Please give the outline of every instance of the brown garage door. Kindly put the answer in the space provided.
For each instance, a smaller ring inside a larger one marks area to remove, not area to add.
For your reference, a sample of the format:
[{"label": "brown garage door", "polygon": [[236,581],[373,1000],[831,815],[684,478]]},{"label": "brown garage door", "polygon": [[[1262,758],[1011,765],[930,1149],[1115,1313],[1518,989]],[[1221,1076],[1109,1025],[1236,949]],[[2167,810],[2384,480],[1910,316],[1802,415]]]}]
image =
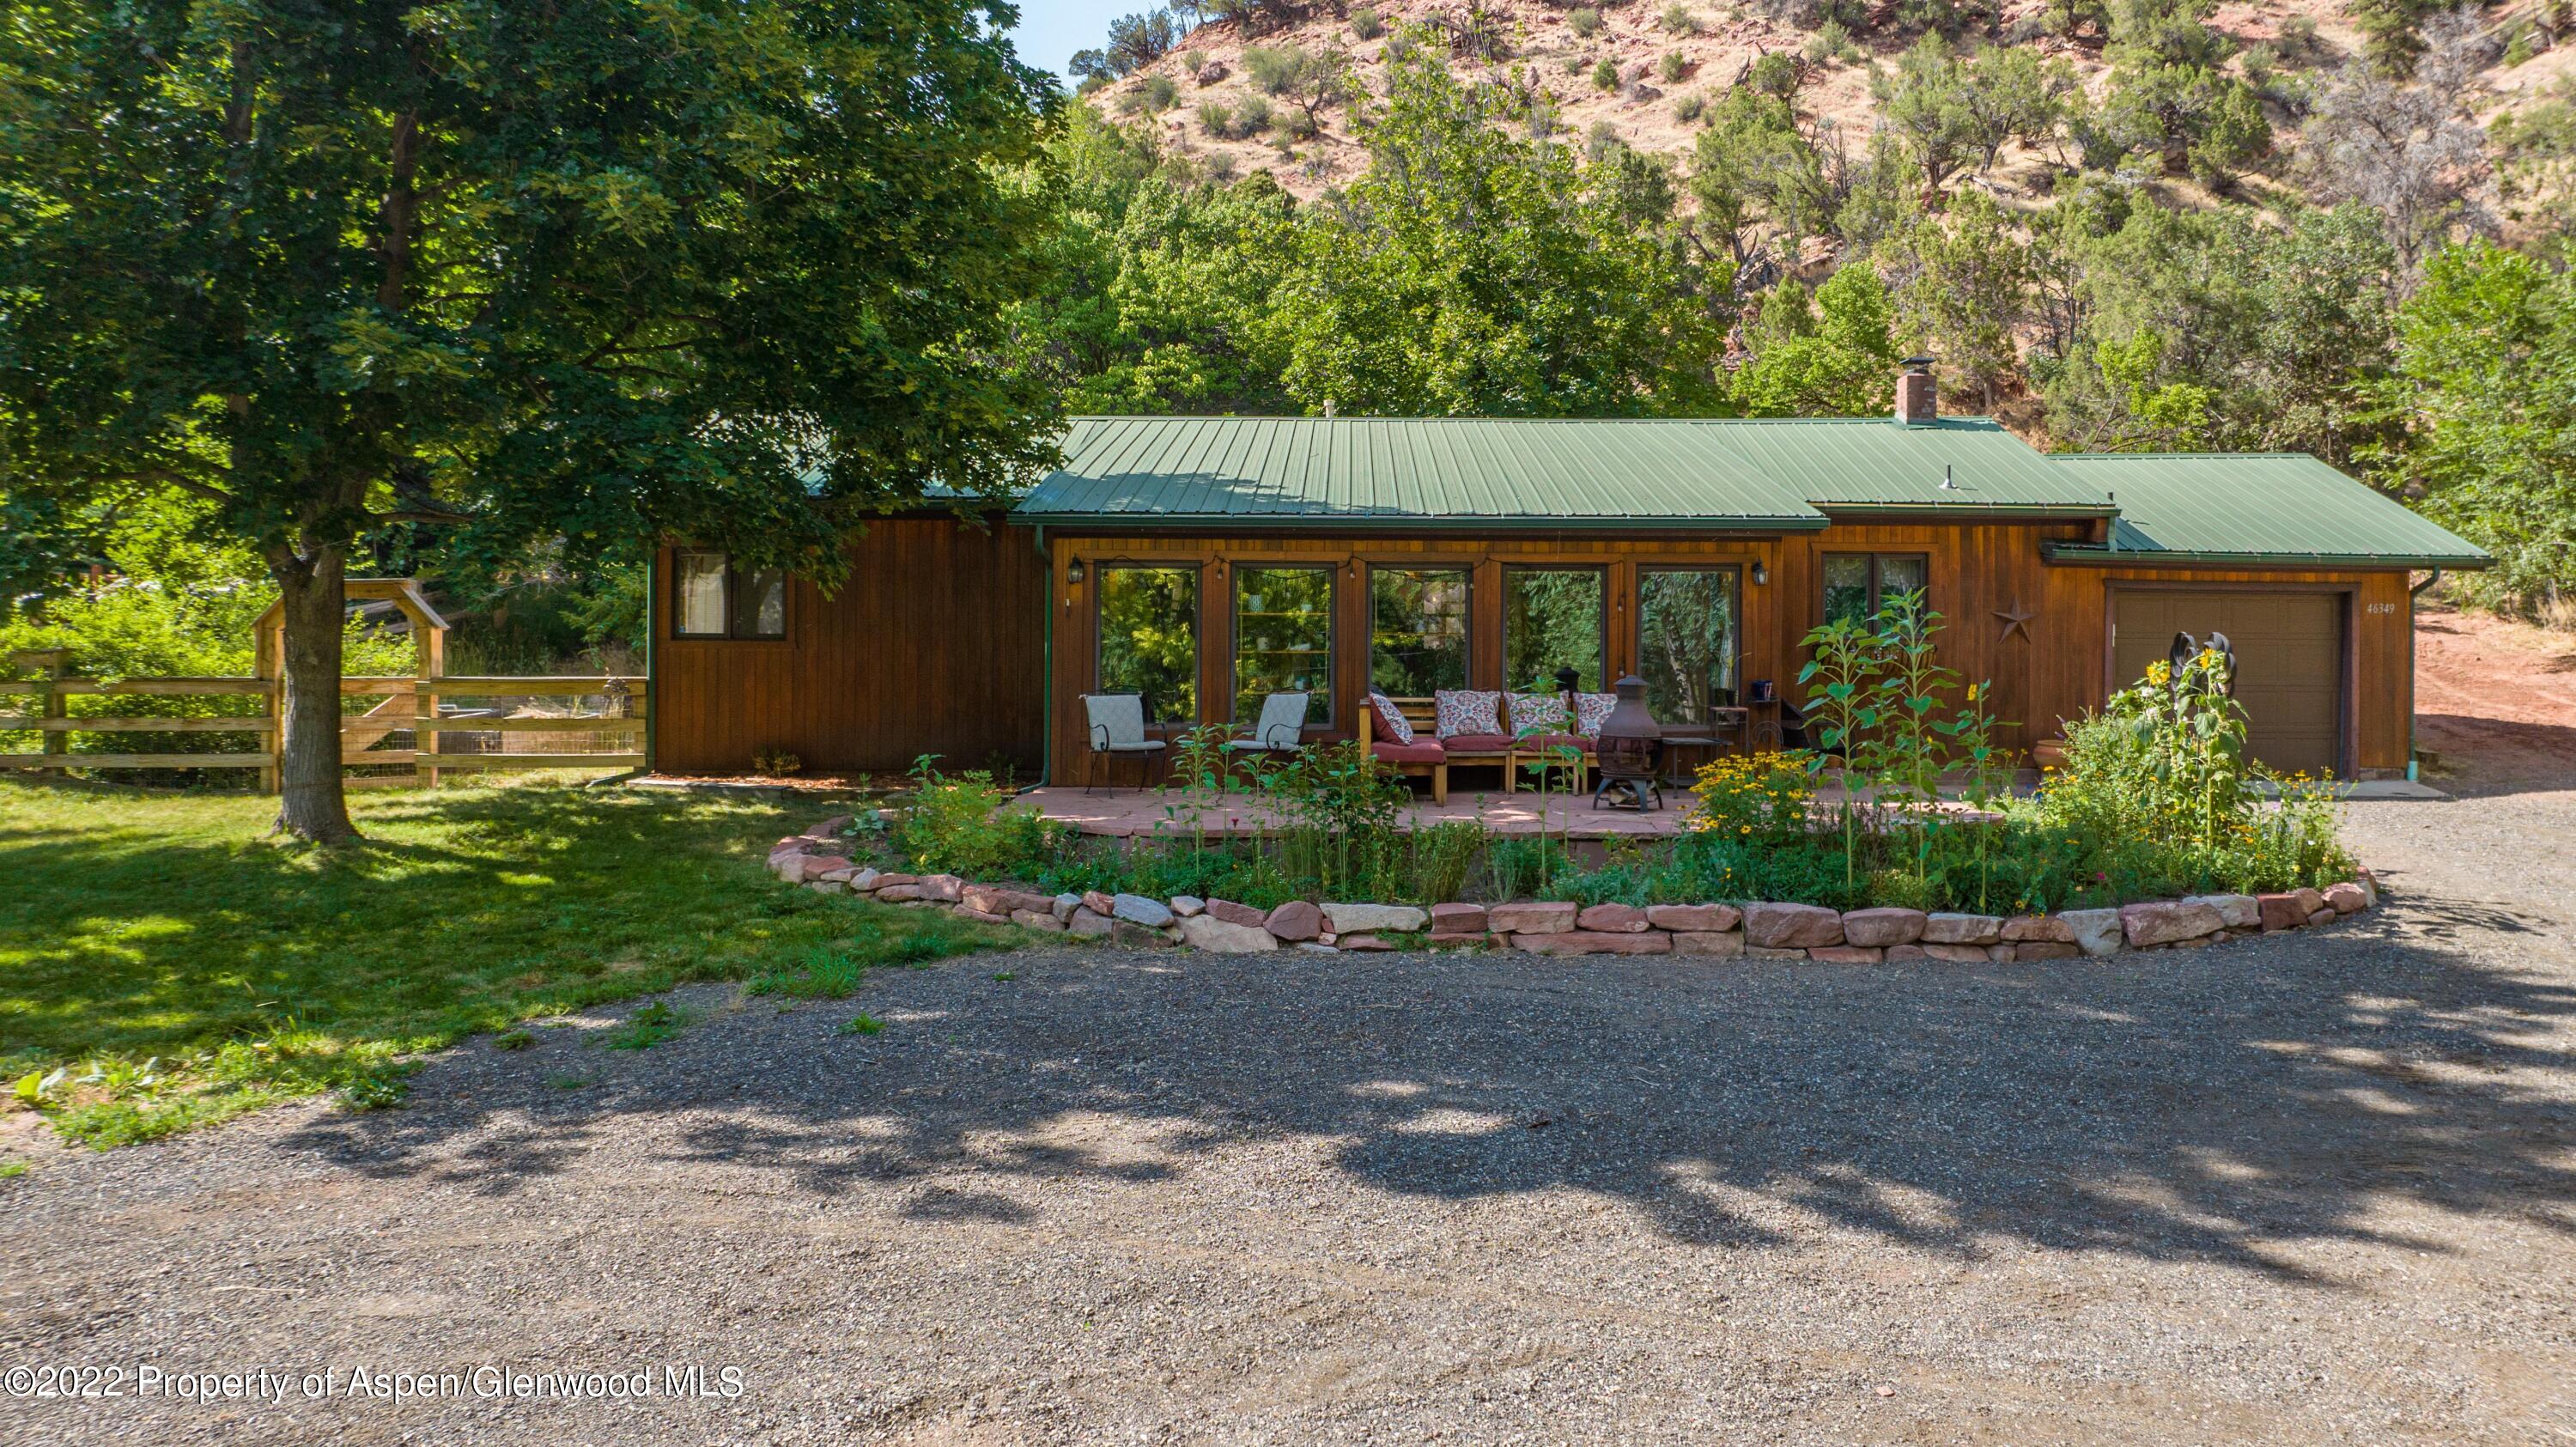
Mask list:
[{"label": "brown garage door", "polygon": [[2213,630],[2227,634],[2238,659],[2238,699],[2247,712],[2250,751],[2278,772],[2333,773],[2339,768],[2341,732],[2342,596],[2312,592],[2174,591],[2132,588],[2115,590],[2114,688],[2125,688],[2144,676],[2148,663],[2166,657],[2175,632],[2205,639]]}]

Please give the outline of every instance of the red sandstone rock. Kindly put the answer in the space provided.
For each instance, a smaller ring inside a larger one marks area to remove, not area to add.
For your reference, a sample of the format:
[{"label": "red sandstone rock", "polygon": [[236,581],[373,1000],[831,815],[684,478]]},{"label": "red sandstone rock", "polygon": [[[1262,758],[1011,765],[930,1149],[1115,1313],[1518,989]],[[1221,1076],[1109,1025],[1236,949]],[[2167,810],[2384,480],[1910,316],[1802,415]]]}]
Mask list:
[{"label": "red sandstone rock", "polygon": [[1645,909],[1615,902],[1588,906],[1579,912],[1576,923],[1578,930],[1625,933],[1641,933],[1651,928]]},{"label": "red sandstone rock", "polygon": [[1749,947],[1778,949],[1828,947],[1841,944],[1844,939],[1842,917],[1837,911],[1809,905],[1763,902],[1748,905],[1744,912],[1744,931]]},{"label": "red sandstone rock", "polygon": [[2023,963],[2078,958],[2083,952],[2072,943],[2053,940],[2021,941],[2013,946],[2015,961]]},{"label": "red sandstone rock", "polygon": [[1206,902],[1206,914],[1225,923],[1266,928],[1270,913],[1234,901],[1223,899],[1211,899]]},{"label": "red sandstone rock", "polygon": [[1923,942],[1953,945],[1990,945],[2002,940],[2004,921],[2001,917],[1962,913],[1940,912],[1928,914],[1922,936]]},{"label": "red sandstone rock", "polygon": [[1430,909],[1430,925],[1435,941],[1443,934],[1483,934],[1489,929],[1488,912],[1482,905],[1455,902],[1433,905]]},{"label": "red sandstone rock", "polygon": [[1834,964],[1863,964],[1878,963],[1883,960],[1884,952],[1882,948],[1839,945],[1808,948],[1808,958],[1816,962]]},{"label": "red sandstone rock", "polygon": [[2121,930],[2127,942],[2133,949],[2200,938],[2214,933],[2224,926],[2220,910],[2208,904],[2175,900],[2144,902],[2123,906],[2120,911]]},{"label": "red sandstone rock", "polygon": [[1553,933],[1574,930],[1579,908],[1571,902],[1520,901],[1488,907],[1488,923],[1492,930],[1516,935]]},{"label": "red sandstone rock", "polygon": [[1274,937],[1293,942],[1315,940],[1322,931],[1323,916],[1319,907],[1312,902],[1299,900],[1285,903],[1275,908],[1265,917],[1264,925]]},{"label": "red sandstone rock", "polygon": [[2349,882],[2339,882],[2328,887],[2323,893],[2324,902],[2339,914],[2353,914],[2365,909],[2369,904],[2362,886]]},{"label": "red sandstone rock", "polygon": [[1705,957],[1739,957],[1745,953],[1745,938],[1739,930],[1677,931],[1672,933],[1673,953]]},{"label": "red sandstone rock", "polygon": [[2298,896],[2291,892],[2261,894],[2257,897],[2261,928],[2267,932],[2285,930],[2304,926],[2309,912],[2301,907]]},{"label": "red sandstone rock", "polygon": [[1657,932],[1569,930],[1513,935],[1513,947],[1543,954],[1666,954],[1673,950],[1672,936]]},{"label": "red sandstone rock", "polygon": [[1923,946],[1931,959],[1941,962],[1954,963],[1984,963],[1990,958],[1986,946],[1938,943]]},{"label": "red sandstone rock", "polygon": [[1881,947],[1913,943],[1923,937],[1928,917],[1922,912],[1906,908],[1879,907],[1846,912],[1841,917],[1842,932],[1846,943],[1856,947]]},{"label": "red sandstone rock", "polygon": [[967,884],[961,892],[959,902],[969,909],[1006,916],[1017,911],[1047,911],[1051,909],[1051,896],[1011,886],[988,884]]},{"label": "red sandstone rock", "polygon": [[2001,939],[2008,942],[2043,941],[2074,944],[2072,928],[2053,915],[2021,915],[2004,920],[2001,931]]},{"label": "red sandstone rock", "polygon": [[1649,922],[1655,927],[1676,932],[1718,932],[1735,930],[1741,920],[1741,911],[1734,906],[1723,904],[1649,906],[1646,911]]}]

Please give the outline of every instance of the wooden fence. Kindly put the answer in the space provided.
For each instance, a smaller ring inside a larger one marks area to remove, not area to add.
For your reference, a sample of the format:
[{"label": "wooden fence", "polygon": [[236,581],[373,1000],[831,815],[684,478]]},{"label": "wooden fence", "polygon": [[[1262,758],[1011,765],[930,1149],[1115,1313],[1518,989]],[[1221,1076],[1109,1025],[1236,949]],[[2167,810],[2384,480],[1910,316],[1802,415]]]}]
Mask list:
[{"label": "wooden fence", "polygon": [[[343,767],[411,766],[407,772],[348,778],[348,785],[436,784],[445,772],[571,768],[637,769],[644,765],[644,679],[625,676],[463,676],[444,673],[446,625],[411,579],[349,579],[345,585],[349,598],[389,601],[408,618],[420,667],[414,675],[344,677],[343,697],[378,697],[364,713],[343,713],[341,747]],[[262,792],[277,791],[283,613],[273,604],[257,624],[255,676],[82,678],[68,675],[61,650],[24,651],[10,660],[36,677],[0,683],[0,732],[33,731],[40,735],[40,753],[0,755],[0,769],[255,769]],[[156,696],[253,696],[263,701],[258,713],[232,716],[71,715],[64,700],[77,695]],[[223,752],[73,752],[72,736],[128,734],[249,734],[257,747]],[[457,707],[457,699],[590,699],[601,700],[595,712],[513,717]],[[570,749],[549,744],[599,743],[604,736],[623,739],[623,746]],[[412,735],[412,748],[377,747],[399,732]]]},{"label": "wooden fence", "polygon": [[[643,765],[644,698],[641,679],[612,676],[438,676],[348,677],[341,683],[345,696],[382,696],[372,709],[343,717],[342,763],[349,767],[410,765],[410,772],[348,779],[350,785],[437,784],[443,772],[562,768],[636,769]],[[271,678],[237,677],[88,679],[52,673],[33,680],[0,682],[0,709],[0,731],[35,731],[41,734],[41,753],[0,754],[0,769],[255,769],[263,792],[277,789],[280,684]],[[264,701],[261,713],[238,716],[180,717],[69,714],[65,700],[78,695],[185,696],[254,696]],[[72,752],[72,736],[125,733],[252,735],[256,748],[222,752]],[[455,709],[456,698],[563,698],[600,697],[602,711],[554,716],[508,717]],[[603,736],[625,739],[626,747],[537,751],[552,740],[589,743]],[[412,748],[377,747],[397,732],[413,735]],[[487,745],[459,751],[451,743]],[[513,747],[521,739],[537,748]]]}]

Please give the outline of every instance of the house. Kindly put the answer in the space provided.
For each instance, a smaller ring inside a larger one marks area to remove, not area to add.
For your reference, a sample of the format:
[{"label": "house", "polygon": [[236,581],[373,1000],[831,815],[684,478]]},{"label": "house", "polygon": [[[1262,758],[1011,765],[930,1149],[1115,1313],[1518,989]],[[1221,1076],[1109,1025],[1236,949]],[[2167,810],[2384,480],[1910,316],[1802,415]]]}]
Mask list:
[{"label": "house", "polygon": [[1365,694],[1522,686],[1570,667],[1590,690],[1636,672],[1668,725],[1768,693],[1797,698],[1802,637],[1830,616],[1865,616],[1887,595],[1920,587],[1945,621],[1939,660],[1989,688],[2008,743],[2025,748],[2140,676],[2179,630],[2233,640],[2254,753],[2276,768],[2368,778],[2404,773],[2411,759],[2413,574],[2486,565],[2477,548],[2306,455],[2045,456],[1986,419],[1934,416],[1928,373],[1902,377],[1894,418],[1613,420],[1085,417],[1070,425],[1061,466],[1016,502],[935,507],[884,519],[851,544],[852,577],[835,595],[683,545],[661,549],[652,591],[652,758],[663,771],[740,773],[758,749],[788,749],[816,770],[893,770],[933,753],[950,769],[1009,765],[1021,780],[1090,781],[1083,693],[1139,693],[1158,732],[1253,719],[1272,690],[1309,692],[1308,739],[1350,738]]}]

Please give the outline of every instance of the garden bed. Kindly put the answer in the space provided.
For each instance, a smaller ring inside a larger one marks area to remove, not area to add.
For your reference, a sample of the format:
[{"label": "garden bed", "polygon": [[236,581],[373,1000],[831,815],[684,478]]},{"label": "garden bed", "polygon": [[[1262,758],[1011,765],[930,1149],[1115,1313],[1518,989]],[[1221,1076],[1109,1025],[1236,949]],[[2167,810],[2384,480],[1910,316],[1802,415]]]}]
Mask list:
[{"label": "garden bed", "polygon": [[[1492,829],[1480,815],[1405,828],[1410,790],[1357,743],[1314,744],[1282,757],[1240,760],[1213,726],[1181,737],[1163,798],[1164,828],[1108,839],[1047,818],[976,772],[945,776],[924,762],[908,800],[781,841],[771,865],[794,882],[1037,929],[1217,949],[1479,944],[1563,953],[1795,954],[1824,960],[2038,960],[2197,944],[2322,922],[2370,906],[2376,888],[2342,844],[2331,782],[2277,777],[2250,760],[2225,652],[2181,650],[2094,715],[2066,722],[2061,761],[2023,796],[1984,685],[1965,683],[1933,661],[1940,618],[1908,594],[1867,622],[1841,620],[1811,633],[1803,702],[1818,748],[1722,758],[1699,771],[1679,831],[1661,839],[1602,839],[1579,854],[1556,779],[1580,775],[1532,741],[1533,830]],[[1210,829],[1210,818],[1260,818],[1259,830]]]},{"label": "garden bed", "polygon": [[1283,949],[1361,952],[1417,947],[1520,949],[1539,953],[1807,959],[1830,963],[2034,962],[2105,956],[2128,950],[2200,948],[2232,939],[2329,923],[2377,904],[2377,886],[2366,869],[2334,885],[2252,894],[2219,893],[2049,913],[2002,915],[1875,906],[1845,911],[1795,902],[1659,904],[1525,900],[1431,904],[1293,899],[1265,908],[1221,898],[1071,891],[1048,894],[1019,883],[971,881],[950,873],[915,874],[879,868],[849,857],[851,816],[835,816],[773,845],[769,866],[786,883],[971,919],[1135,947],[1185,946],[1230,953]]}]

